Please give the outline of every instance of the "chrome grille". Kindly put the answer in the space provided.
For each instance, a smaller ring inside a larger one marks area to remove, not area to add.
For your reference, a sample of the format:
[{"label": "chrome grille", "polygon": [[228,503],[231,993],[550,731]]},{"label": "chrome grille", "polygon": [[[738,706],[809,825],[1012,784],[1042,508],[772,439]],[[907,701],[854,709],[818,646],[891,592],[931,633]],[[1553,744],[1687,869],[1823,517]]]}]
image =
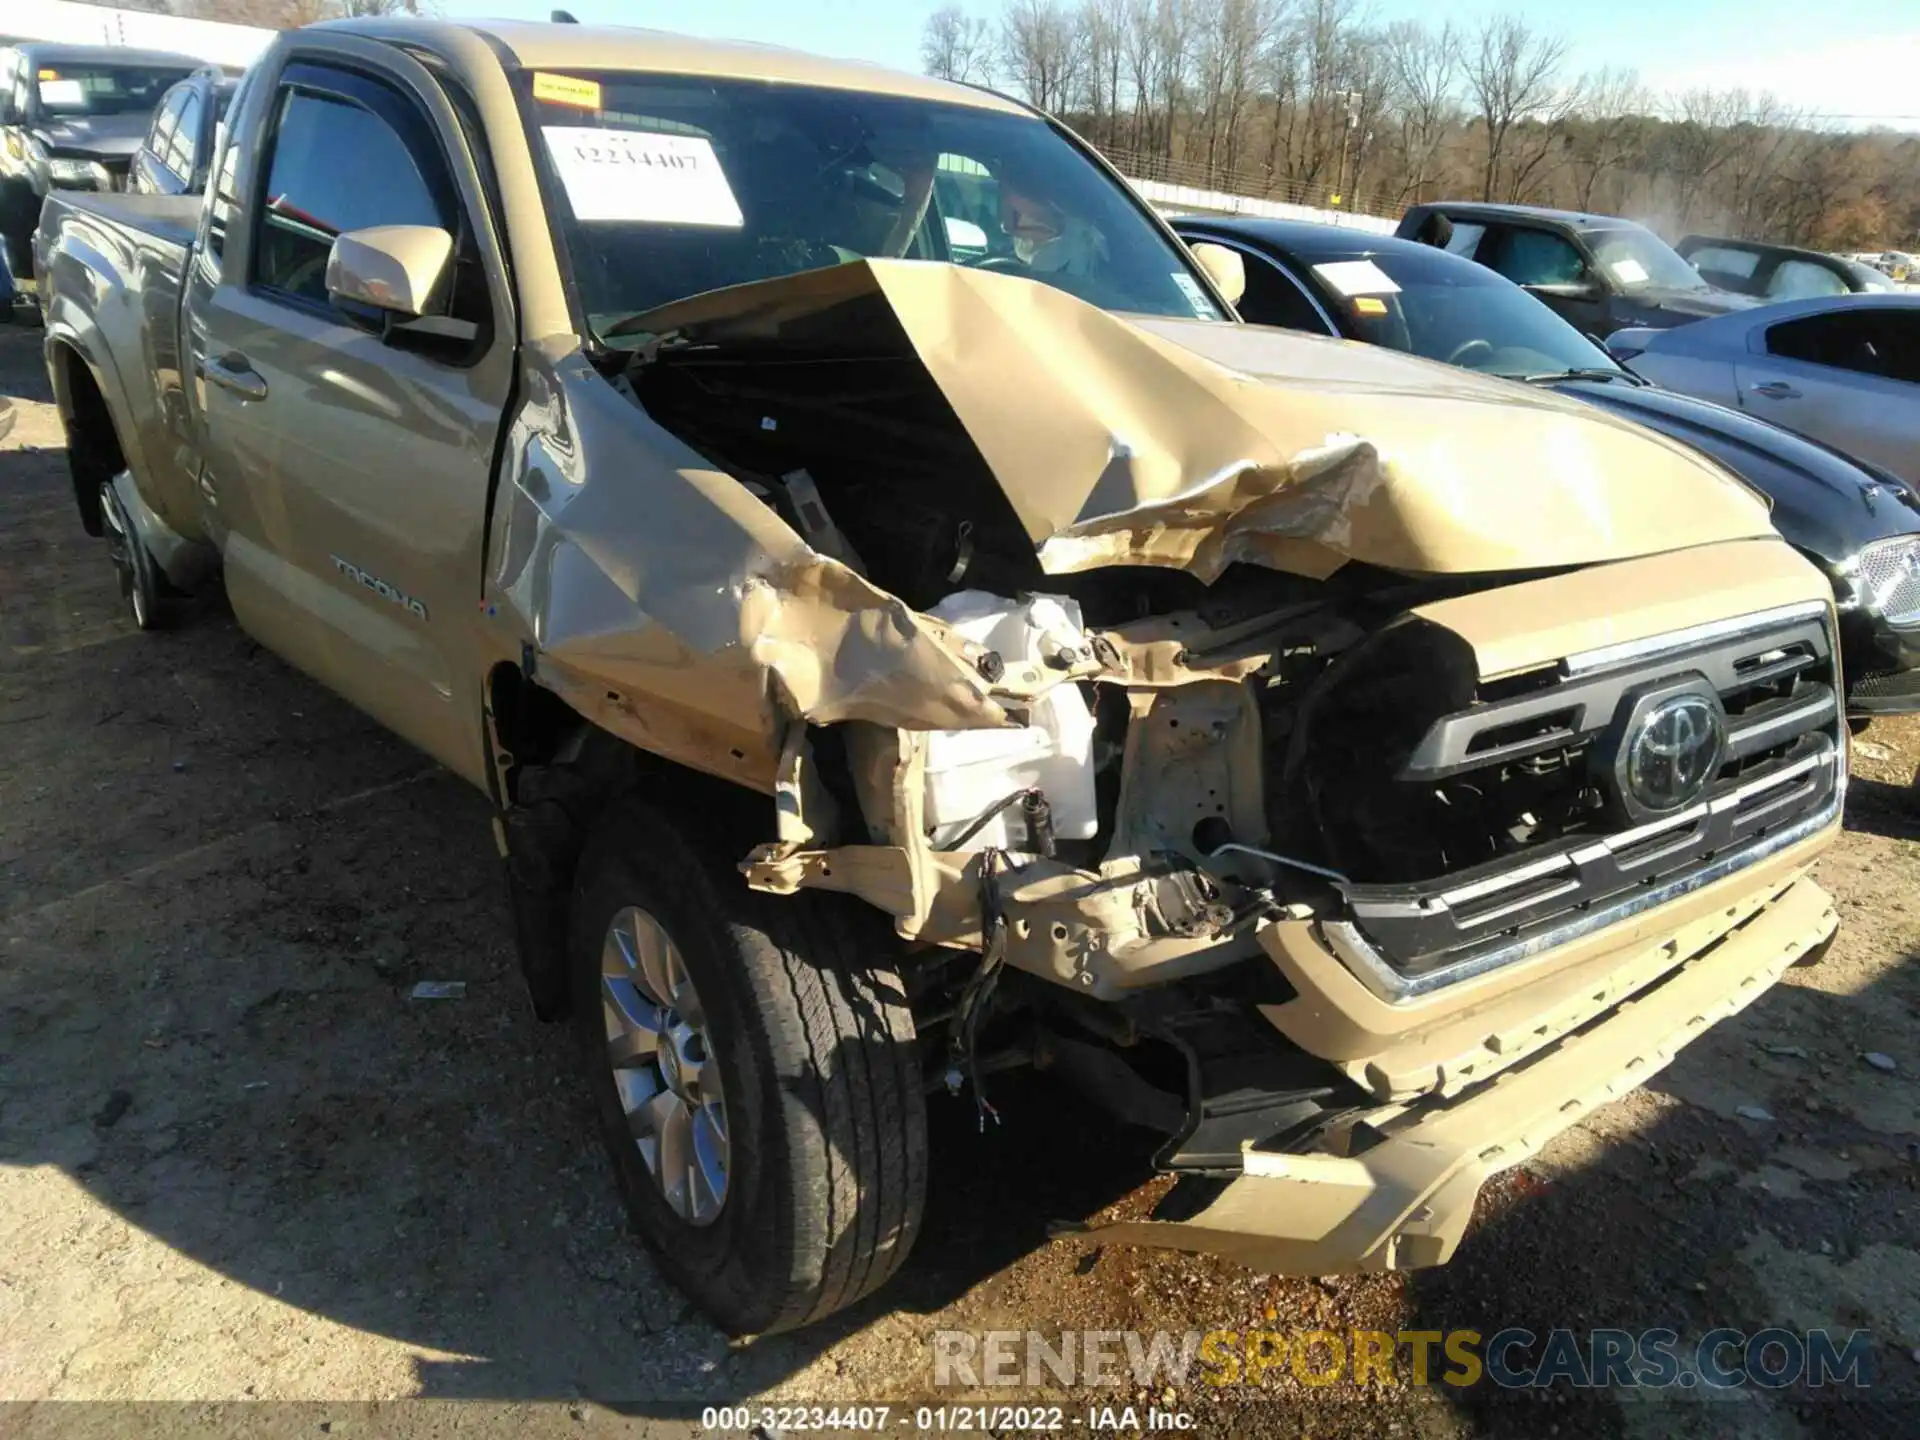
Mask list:
[{"label": "chrome grille", "polygon": [[1894,623],[1904,623],[1920,617],[1920,536],[1906,536],[1876,543],[1862,551],[1857,561],[1863,598],[1870,607]]},{"label": "chrome grille", "polygon": [[1388,1000],[1401,1001],[1514,961],[1709,882],[1833,822],[1845,784],[1845,748],[1830,612],[1823,603],[1809,603],[1571,658],[1557,683],[1440,718],[1412,752],[1401,775],[1412,782],[1476,775],[1598,735],[1645,687],[1690,674],[1719,696],[1728,733],[1721,769],[1695,805],[1643,824],[1621,819],[1434,880],[1393,884],[1345,883],[1348,918],[1326,925],[1327,937],[1360,978]]}]

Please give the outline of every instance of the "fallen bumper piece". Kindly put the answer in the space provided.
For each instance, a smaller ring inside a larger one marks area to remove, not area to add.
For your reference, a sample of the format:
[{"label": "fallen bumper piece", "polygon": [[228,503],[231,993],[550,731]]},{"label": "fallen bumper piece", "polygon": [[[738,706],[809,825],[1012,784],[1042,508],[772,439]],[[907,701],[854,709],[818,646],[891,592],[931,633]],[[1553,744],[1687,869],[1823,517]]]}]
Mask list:
[{"label": "fallen bumper piece", "polygon": [[1602,1105],[1646,1082],[1707,1028],[1756,1000],[1793,962],[1833,933],[1838,921],[1829,897],[1812,880],[1800,879],[1765,908],[1721,928],[1692,931],[1693,953],[1666,979],[1524,1065],[1505,1072],[1454,1099],[1382,1111],[1375,1118],[1386,1137],[1357,1157],[1243,1151],[1243,1172],[1200,1211],[1183,1220],[1131,1222],[1088,1228],[1086,1240],[1219,1253],[1259,1270],[1300,1275],[1418,1268],[1448,1261],[1465,1231],[1485,1180],[1534,1156],[1549,1140]]}]

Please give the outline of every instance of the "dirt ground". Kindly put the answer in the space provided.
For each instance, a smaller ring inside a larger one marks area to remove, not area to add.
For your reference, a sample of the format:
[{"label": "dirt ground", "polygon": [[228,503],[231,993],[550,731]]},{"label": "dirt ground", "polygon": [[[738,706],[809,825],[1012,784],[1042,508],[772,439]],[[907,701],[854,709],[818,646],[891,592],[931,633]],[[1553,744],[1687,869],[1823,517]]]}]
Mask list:
[{"label": "dirt ground", "polygon": [[[0,1405],[0,1432],[284,1427],[288,1433],[683,1431],[705,1403],[764,1396],[836,1404],[937,1400],[928,1337],[934,1329],[1499,1328],[1864,1328],[1873,1334],[1872,1390],[1835,1396],[1799,1389],[1706,1402],[1693,1392],[1306,1389],[1295,1383],[1156,1395],[1209,1434],[1460,1436],[1920,1433],[1920,816],[1912,794],[1920,724],[1877,723],[1859,744],[1847,833],[1821,870],[1845,917],[1837,948],[1691,1047],[1646,1089],[1600,1112],[1493,1188],[1457,1260],[1438,1272],[1323,1280],[1264,1277],[1208,1260],[1049,1239],[1049,1221],[1146,1208],[1158,1193],[1137,1146],[1049,1090],[1006,1083],[996,1095],[1007,1123],[981,1135],[968,1102],[935,1101],[935,1171],[928,1224],[907,1273],[862,1309],[809,1332],[731,1349],[663,1283],[624,1224],[563,1033],[535,1023],[519,989],[483,801],[243,636],[217,597],[192,603],[169,631],[142,637],[123,614],[102,547],[79,530],[33,331],[0,330],[0,386],[20,411],[0,469],[0,1401],[181,1401],[172,1407]],[[464,980],[463,999],[410,1000],[418,980]],[[1082,1389],[1062,1396],[1072,1407],[1144,1398]],[[468,1409],[406,1403],[418,1397],[492,1402]]]}]

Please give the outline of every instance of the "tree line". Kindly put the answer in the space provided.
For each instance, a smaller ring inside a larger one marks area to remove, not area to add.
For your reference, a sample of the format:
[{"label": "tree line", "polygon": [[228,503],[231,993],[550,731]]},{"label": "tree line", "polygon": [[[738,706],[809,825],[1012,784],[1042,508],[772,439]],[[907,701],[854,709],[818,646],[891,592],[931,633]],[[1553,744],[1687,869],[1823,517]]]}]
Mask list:
[{"label": "tree line", "polygon": [[993,16],[945,5],[926,20],[922,41],[923,68],[936,76],[1003,88],[1064,119],[1133,174],[1392,216],[1422,200],[1476,198],[1629,215],[1670,234],[1714,233],[1840,250],[1912,248],[1920,237],[1920,135],[1843,130],[1763,94],[1737,88],[1654,93],[1631,70],[1577,70],[1566,41],[1513,15],[1492,14],[1473,24],[1374,23],[1361,0],[1004,0]]},{"label": "tree line", "polygon": [[332,19],[388,15],[418,15],[433,12],[433,0],[80,0],[85,3],[123,9],[279,29],[286,29]]}]

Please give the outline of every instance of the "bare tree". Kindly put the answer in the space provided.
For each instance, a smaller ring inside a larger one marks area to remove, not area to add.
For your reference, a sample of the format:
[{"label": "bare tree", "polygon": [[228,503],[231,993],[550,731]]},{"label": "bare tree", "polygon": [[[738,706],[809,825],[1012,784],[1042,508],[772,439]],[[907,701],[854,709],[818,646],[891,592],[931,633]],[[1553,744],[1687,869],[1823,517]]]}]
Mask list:
[{"label": "bare tree", "polygon": [[1007,72],[1033,105],[1051,113],[1065,110],[1076,88],[1082,56],[1081,33],[1073,18],[1057,0],[1013,0],[1002,17],[1000,29],[1000,58]]},{"label": "bare tree", "polygon": [[387,15],[419,15],[433,12],[432,0],[187,0],[180,8],[194,17],[278,29],[294,28],[330,19]]},{"label": "bare tree", "polygon": [[926,21],[921,39],[921,57],[924,70],[935,77],[963,83],[988,83],[992,80],[993,52],[991,28],[987,19],[969,15],[957,5],[948,4],[933,12]]},{"label": "bare tree", "polygon": [[1232,169],[1235,164],[1240,133],[1255,76],[1255,62],[1270,38],[1273,11],[1267,0],[1199,0],[1196,66],[1198,113],[1195,120],[1206,136],[1206,161],[1210,174],[1217,168]]},{"label": "bare tree", "polygon": [[1534,32],[1524,21],[1512,15],[1495,15],[1484,21],[1464,59],[1466,85],[1477,107],[1485,145],[1481,190],[1483,200],[1494,200],[1510,136],[1518,124],[1550,118],[1547,112],[1564,105],[1557,81],[1568,47],[1563,39]]},{"label": "bare tree", "polygon": [[1641,142],[1646,118],[1654,110],[1653,98],[1641,84],[1636,71],[1608,69],[1582,77],[1574,124],[1569,128],[1568,151],[1578,209],[1592,210],[1597,187],[1603,178],[1618,178]]},{"label": "bare tree", "polygon": [[[1372,24],[1365,0],[995,0],[995,17],[969,26],[1003,64],[1002,77],[1046,108],[1065,113],[1098,144],[1172,162],[1235,192],[1355,206],[1391,216],[1399,203],[1468,193],[1633,215],[1676,235],[1683,227],[1838,245],[1842,236],[1859,236],[1861,248],[1916,248],[1920,233],[1920,136],[1816,130],[1772,98],[1735,90],[1654,97],[1631,71],[1600,69],[1568,83],[1565,44],[1508,16],[1463,31],[1446,24]],[[956,0],[928,25],[927,64],[937,72],[967,73],[964,0]],[[210,4],[316,4],[322,0],[205,0]]]},{"label": "bare tree", "polygon": [[1792,158],[1796,134],[1807,125],[1803,116],[1785,107],[1769,92],[1747,100],[1744,95],[1733,122],[1736,143],[1723,173],[1724,227],[1741,236],[1765,234],[1768,194],[1786,163]]},{"label": "bare tree", "polygon": [[1438,180],[1443,146],[1460,121],[1460,107],[1455,91],[1460,69],[1459,37],[1449,22],[1436,34],[1416,22],[1399,22],[1389,27],[1381,42],[1397,122],[1402,169],[1400,198],[1417,202],[1427,197],[1428,188]]},{"label": "bare tree", "polygon": [[1081,77],[1084,87],[1084,109],[1088,117],[1087,133],[1098,143],[1115,144],[1119,131],[1120,96],[1123,72],[1123,35],[1126,17],[1123,0],[1083,0],[1075,16],[1082,58]]}]

